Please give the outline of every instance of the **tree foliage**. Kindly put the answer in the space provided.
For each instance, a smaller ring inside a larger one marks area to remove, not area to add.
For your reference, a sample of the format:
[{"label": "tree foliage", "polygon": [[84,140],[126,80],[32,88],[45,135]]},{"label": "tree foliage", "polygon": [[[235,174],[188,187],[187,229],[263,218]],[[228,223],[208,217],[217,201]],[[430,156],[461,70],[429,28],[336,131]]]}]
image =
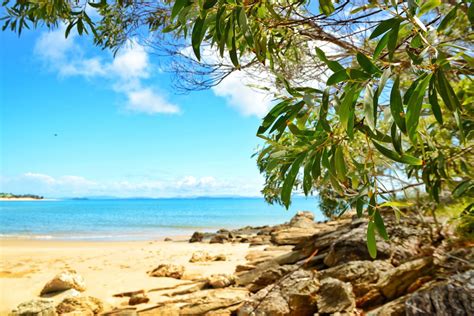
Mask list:
[{"label": "tree foliage", "polygon": [[[468,0],[348,1],[318,0],[249,0],[105,1],[96,2],[31,0],[13,1],[5,0],[4,27],[20,33],[22,28],[42,24],[51,27],[66,22],[66,37],[74,28],[80,34],[91,33],[96,44],[105,48],[117,49],[132,38],[141,38],[157,49],[163,48],[168,55],[179,56],[178,71],[191,86],[208,87],[218,83],[231,72],[248,70],[268,74],[268,80],[261,84],[275,95],[275,105],[264,118],[257,134],[266,143],[256,155],[259,168],[266,180],[263,192],[268,201],[290,206],[292,193],[299,192],[309,195],[321,188],[323,197],[343,199],[343,209],[354,207],[359,216],[369,216],[368,243],[370,252],[374,253],[375,231],[387,238],[379,211],[382,206],[397,206],[392,200],[395,194],[417,187],[423,188],[434,201],[439,201],[441,195],[472,196],[474,191],[473,164],[474,85],[472,80],[474,60],[473,52],[474,4]],[[94,8],[100,17],[93,21],[87,13],[89,8]],[[206,60],[202,51],[214,53],[217,59]],[[191,47],[194,57],[184,53],[186,47]]]}]

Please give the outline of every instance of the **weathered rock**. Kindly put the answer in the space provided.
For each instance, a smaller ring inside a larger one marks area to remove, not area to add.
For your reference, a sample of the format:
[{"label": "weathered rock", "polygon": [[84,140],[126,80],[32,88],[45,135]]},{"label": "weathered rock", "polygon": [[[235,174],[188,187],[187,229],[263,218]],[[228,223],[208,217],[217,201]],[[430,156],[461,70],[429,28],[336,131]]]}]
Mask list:
[{"label": "weathered rock", "polygon": [[35,299],[19,304],[11,313],[12,316],[53,316],[57,315],[53,300],[47,299]]},{"label": "weathered rock", "polygon": [[194,232],[189,241],[190,243],[197,242],[202,242],[204,237],[204,233],[200,232]]},{"label": "weathered rock", "polygon": [[98,314],[102,312],[104,308],[103,303],[99,299],[89,296],[85,297],[73,297],[64,299],[63,301],[56,306],[56,310],[58,314],[75,313],[80,313],[84,315],[94,315]]},{"label": "weathered rock", "polygon": [[173,239],[171,238],[167,237],[163,240],[166,242],[173,241]]},{"label": "weathered rock", "polygon": [[348,312],[352,312],[355,308],[355,300],[354,295],[352,291],[352,287],[350,283],[343,282],[337,279],[331,278],[326,278],[321,281],[320,288],[317,298],[318,313],[327,313]]},{"label": "weathered rock", "polygon": [[406,295],[398,298],[383,305],[375,309],[368,312],[367,315],[370,316],[388,316],[386,315],[395,316],[405,316],[406,314],[405,303],[406,299],[407,301],[408,295]]},{"label": "weathered rock", "polygon": [[433,262],[431,257],[427,257],[425,258],[417,259],[403,264],[395,268],[388,271],[382,275],[377,286],[386,299],[393,299],[405,294],[405,293],[412,283],[416,281],[419,277],[430,274],[433,269]]},{"label": "weathered rock", "polygon": [[290,227],[290,228],[279,230],[272,233],[271,238],[271,242],[272,242],[278,245],[295,245],[306,241],[317,232],[312,227],[310,228]]},{"label": "weathered rock", "polygon": [[247,237],[247,242],[249,242],[251,247],[263,245],[267,245],[271,244],[271,237],[268,235],[259,235],[255,236],[252,236],[248,238]]},{"label": "weathered rock", "polygon": [[316,294],[319,289],[319,283],[316,272],[301,270],[297,270],[283,278],[275,284],[269,285],[261,290],[244,302],[238,311],[238,316],[263,315],[288,315],[301,316],[312,315],[317,311],[316,298]]},{"label": "weathered rock", "polygon": [[78,291],[85,291],[86,287],[83,278],[74,270],[68,270],[64,271],[57,275],[45,285],[40,294],[42,295],[55,292],[63,291],[71,289],[74,289]]},{"label": "weathered rock", "polygon": [[247,286],[254,282],[257,279],[266,271],[275,268],[279,268],[279,264],[273,261],[269,261],[257,265],[254,269],[244,272],[236,277],[236,285],[241,286]]},{"label": "weathered rock", "polygon": [[245,264],[247,265],[237,265],[235,271],[235,273],[243,272],[252,270],[256,268],[256,266],[255,265],[251,265]]},{"label": "weathered rock", "polygon": [[405,304],[406,310],[406,315],[457,315],[474,315],[474,270],[471,270],[454,276],[445,282],[439,283],[427,289],[412,294]]},{"label": "weathered rock", "polygon": [[184,273],[184,268],[182,265],[166,264],[160,264],[158,267],[147,273],[151,276],[156,277],[168,277],[177,279],[181,279]]},{"label": "weathered rock", "polygon": [[278,280],[285,275],[297,269],[297,267],[292,265],[283,265],[285,266],[272,267],[263,271],[252,283],[247,286],[250,291],[254,293],[262,289],[268,285],[275,283]]},{"label": "weathered rock", "polygon": [[224,288],[229,286],[235,283],[235,278],[233,275],[221,274],[215,274],[208,277],[208,281],[209,285],[213,288]]},{"label": "weathered rock", "polygon": [[130,297],[128,304],[132,306],[135,305],[147,303],[151,300],[145,295],[143,294],[137,294],[139,295],[134,295]]},{"label": "weathered rock", "polygon": [[204,251],[197,251],[193,253],[191,258],[190,258],[189,262],[195,263],[196,262],[200,262],[219,261],[226,261],[227,257],[223,254],[219,254],[215,256],[210,255],[208,252]]},{"label": "weathered rock", "polygon": [[389,263],[384,261],[377,260],[375,261],[353,261],[334,267],[320,271],[321,279],[328,277],[332,277],[341,281],[351,283],[355,296],[360,297],[364,295],[377,283],[382,275],[394,267]]},{"label": "weathered rock", "polygon": [[202,295],[198,298],[194,299],[190,303],[185,305],[180,308],[180,315],[202,315],[211,311],[220,309],[229,308],[233,306],[237,305],[247,299],[249,295],[249,293],[246,289],[238,288],[233,289],[229,288],[227,289],[218,289],[206,290],[202,291]]},{"label": "weathered rock", "polygon": [[213,243],[224,243],[229,241],[229,236],[226,234],[216,234],[211,238],[209,242],[212,244]]},{"label": "weathered rock", "polygon": [[137,316],[137,313],[136,308],[130,307],[129,308],[125,308],[115,309],[111,311],[101,314],[101,316]]},{"label": "weathered rock", "polygon": [[315,225],[314,219],[314,215],[312,212],[306,211],[298,211],[295,216],[291,219],[289,224],[291,227],[306,228],[311,228]]},{"label": "weathered rock", "polygon": [[159,315],[168,316],[178,316],[180,315],[178,306],[174,304],[162,304],[143,310],[139,311],[138,314],[140,316],[155,316]]}]

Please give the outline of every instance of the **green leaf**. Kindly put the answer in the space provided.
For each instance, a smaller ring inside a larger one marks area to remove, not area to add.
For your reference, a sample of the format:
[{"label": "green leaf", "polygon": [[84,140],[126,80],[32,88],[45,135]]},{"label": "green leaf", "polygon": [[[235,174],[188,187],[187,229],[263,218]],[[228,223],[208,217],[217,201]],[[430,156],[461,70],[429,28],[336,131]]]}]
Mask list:
[{"label": "green leaf", "polygon": [[307,196],[312,186],[312,183],[313,179],[311,175],[311,173],[313,162],[313,157],[309,157],[306,162],[304,168],[303,188],[304,194]]},{"label": "green leaf", "polygon": [[381,237],[385,239],[385,240],[389,240],[389,237],[386,231],[386,230],[383,219],[382,218],[378,210],[375,210],[374,217],[373,215],[374,219],[375,226],[377,230]]},{"label": "green leaf", "polygon": [[387,45],[387,48],[389,52],[389,59],[392,60],[393,58],[394,53],[397,47],[398,37],[400,22],[397,23],[396,22],[389,33]]},{"label": "green leaf", "polygon": [[191,40],[194,53],[197,59],[200,60],[200,46],[204,36],[204,28],[205,18],[200,18],[202,17],[198,16],[194,25],[192,32],[192,36]]},{"label": "green leaf", "polygon": [[217,2],[219,0],[205,0],[203,5],[203,9],[208,10],[214,6]]},{"label": "green leaf", "polygon": [[422,165],[423,161],[421,159],[405,154],[402,155],[396,152],[386,148],[373,140],[372,141],[374,145],[380,153],[392,160],[398,162],[411,165]]},{"label": "green leaf", "polygon": [[290,100],[283,100],[283,101],[274,106],[270,111],[264,118],[262,123],[257,132],[257,135],[265,133],[266,130],[271,126],[278,116],[286,110],[290,103]]},{"label": "green leaf", "polygon": [[333,11],[334,13],[334,6],[332,2],[332,0],[319,0],[320,9],[320,13],[321,12],[327,16],[329,16]]},{"label": "green leaf", "polygon": [[338,114],[340,118],[341,125],[343,126],[347,133],[350,138],[354,137],[353,136],[354,114],[355,109],[354,106],[354,98],[355,100],[360,92],[359,87],[349,87],[345,93],[338,110]]},{"label": "green leaf", "polygon": [[317,180],[320,177],[321,173],[321,157],[322,155],[321,151],[318,151],[315,155],[314,160],[311,171],[313,179]]},{"label": "green leaf", "polygon": [[286,208],[288,209],[290,204],[291,194],[292,190],[296,177],[297,176],[301,165],[305,157],[305,154],[301,154],[296,158],[287,174],[284,182],[282,188],[281,195],[281,199]]},{"label": "green leaf", "polygon": [[436,72],[436,81],[438,85],[438,89],[437,90],[446,106],[452,111],[453,111],[460,108],[460,102],[455,93],[453,89],[447,80],[445,76],[443,71],[439,68]]},{"label": "green leaf", "polygon": [[429,102],[431,106],[433,114],[438,122],[443,125],[443,121],[441,109],[437,98],[436,86],[435,84],[436,76],[433,76],[430,81],[428,94],[429,96]]},{"label": "green leaf", "polygon": [[345,70],[341,70],[336,72],[329,77],[326,84],[329,85],[333,85],[342,81],[347,80],[350,78]]},{"label": "green leaf", "polygon": [[458,184],[452,192],[454,198],[455,197],[460,197],[474,189],[474,180],[470,179],[468,180],[466,180]]},{"label": "green leaf", "polygon": [[365,89],[364,100],[364,111],[365,121],[369,127],[373,130],[375,130],[375,115],[376,113],[374,109],[374,94],[371,85],[367,85]]},{"label": "green leaf", "polygon": [[401,201],[388,201],[379,205],[379,207],[410,207],[414,205],[413,203]]},{"label": "green leaf", "polygon": [[376,74],[381,73],[381,71],[368,57],[361,53],[357,53],[357,55],[356,57],[359,64],[367,73],[372,74]]},{"label": "green leaf", "polygon": [[172,9],[171,15],[171,19],[174,20],[174,19],[186,5],[190,4],[189,0],[176,0],[174,5]]},{"label": "green leaf", "polygon": [[376,48],[374,50],[373,58],[375,59],[379,56],[383,49],[387,45],[390,33],[387,33],[381,38],[377,44]]},{"label": "green leaf", "polygon": [[337,72],[345,70],[343,69],[345,68],[336,61],[329,60],[326,56],[324,52],[320,49],[316,47],[316,53],[319,59],[325,63],[328,67],[330,69],[334,72]]},{"label": "green leaf", "polygon": [[394,27],[395,25],[400,23],[400,19],[396,18],[393,18],[386,20],[379,23],[379,25],[378,25],[370,36],[369,39],[372,39],[378,37],[378,36],[383,34]]},{"label": "green leaf", "polygon": [[335,151],[334,154],[335,171],[337,176],[340,181],[344,181],[346,179],[347,173],[346,163],[345,162],[343,152],[341,146],[338,146]]},{"label": "green leaf", "polygon": [[370,221],[368,224],[367,233],[367,246],[369,254],[371,257],[371,258],[375,259],[377,255],[377,251],[375,235],[375,226],[374,222]]},{"label": "green leaf", "polygon": [[457,4],[453,9],[448,12],[439,25],[437,29],[438,32],[442,32],[443,31],[451,24],[452,20],[456,18],[456,13],[458,6]]},{"label": "green leaf", "polygon": [[399,154],[403,154],[401,139],[401,134],[402,133],[398,132],[397,127],[395,123],[393,123],[391,127],[391,132],[392,144],[394,148]]},{"label": "green leaf", "polygon": [[406,122],[407,128],[407,132],[410,139],[413,143],[416,143],[417,135],[417,129],[421,112],[422,104],[425,93],[430,80],[432,75],[430,73],[419,83],[412,95],[411,95],[407,105]]},{"label": "green leaf", "polygon": [[359,197],[356,201],[356,209],[357,215],[360,219],[362,217],[363,213],[364,199],[361,197]]},{"label": "green leaf", "polygon": [[394,82],[392,88],[390,96],[390,110],[394,121],[402,132],[405,133],[408,131],[406,129],[405,114],[403,106],[399,86],[400,81],[398,76]]}]

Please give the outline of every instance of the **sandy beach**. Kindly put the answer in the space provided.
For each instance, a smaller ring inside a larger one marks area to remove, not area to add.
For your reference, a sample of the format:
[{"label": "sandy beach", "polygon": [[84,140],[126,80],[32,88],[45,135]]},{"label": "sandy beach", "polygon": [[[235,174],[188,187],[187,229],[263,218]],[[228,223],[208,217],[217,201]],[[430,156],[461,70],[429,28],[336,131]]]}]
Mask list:
[{"label": "sandy beach", "polygon": [[[87,288],[84,294],[96,297],[114,306],[127,306],[128,298],[117,298],[112,295],[122,292],[173,286],[194,278],[219,273],[233,273],[237,264],[245,263],[245,257],[249,250],[249,245],[244,243],[211,244],[207,243],[188,243],[186,238],[180,236],[180,240],[168,241],[100,242],[54,241],[22,240],[0,240],[0,315],[6,315],[20,303],[39,297],[39,293],[46,283],[63,270],[74,269],[84,278]],[[151,277],[145,273],[163,263],[171,263],[184,265],[186,270],[182,280]],[[227,261],[190,263],[189,260],[193,253],[199,250],[207,251],[211,255],[223,254],[227,256]],[[149,292],[151,306],[162,298],[163,292]],[[63,296],[57,295],[54,299],[61,300]],[[263,247],[252,247],[251,250],[258,250]],[[147,307],[144,303],[141,307]]]}]

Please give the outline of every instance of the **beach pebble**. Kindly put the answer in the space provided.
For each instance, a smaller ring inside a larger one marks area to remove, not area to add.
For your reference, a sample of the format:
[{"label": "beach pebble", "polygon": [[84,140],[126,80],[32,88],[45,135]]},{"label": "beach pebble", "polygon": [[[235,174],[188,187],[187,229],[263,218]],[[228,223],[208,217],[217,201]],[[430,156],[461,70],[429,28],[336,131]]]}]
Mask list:
[{"label": "beach pebble", "polygon": [[150,276],[157,277],[168,277],[177,279],[181,279],[184,273],[184,268],[182,265],[166,264],[160,264],[159,266],[148,273]]},{"label": "beach pebble", "polygon": [[22,303],[18,307],[12,311],[11,316],[21,316],[25,315],[32,316],[53,316],[57,315],[54,305],[54,301],[49,299],[35,299]]},{"label": "beach pebble", "polygon": [[74,289],[81,292],[85,291],[86,288],[84,280],[75,270],[67,270],[62,272],[57,275],[50,281],[45,285],[41,292],[41,296],[42,295],[54,292],[65,291],[65,290]]}]

